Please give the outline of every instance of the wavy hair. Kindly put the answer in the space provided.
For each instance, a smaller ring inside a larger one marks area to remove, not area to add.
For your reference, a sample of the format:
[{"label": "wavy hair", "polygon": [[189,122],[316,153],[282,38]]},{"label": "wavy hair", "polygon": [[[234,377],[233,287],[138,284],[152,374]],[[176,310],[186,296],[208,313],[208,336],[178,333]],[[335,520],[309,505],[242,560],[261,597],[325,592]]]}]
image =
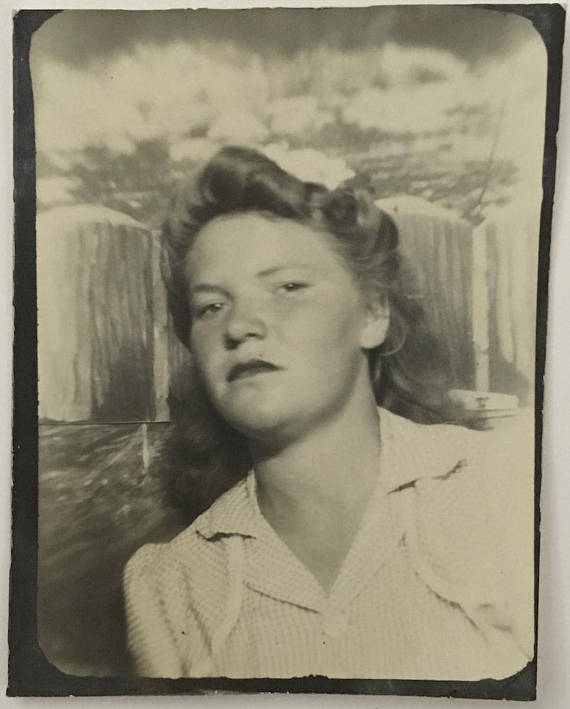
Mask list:
[{"label": "wavy hair", "polygon": [[[285,171],[261,153],[244,147],[225,147],[186,181],[174,199],[163,227],[162,268],[169,308],[177,336],[188,349],[191,323],[186,266],[187,256],[198,233],[208,222],[221,215],[255,212],[271,218],[289,219],[326,233],[332,245],[344,259],[365,293],[387,297],[390,305],[390,324],[384,344],[368,353],[371,382],[378,404],[416,421],[433,422],[444,420],[445,357],[425,326],[422,308],[413,292],[411,275],[398,250],[398,231],[392,218],[378,209],[367,191],[343,186],[331,191],[319,184],[303,181]],[[191,362],[172,379],[169,394],[171,428],[164,446],[162,472],[168,500],[182,512],[188,523],[252,468],[249,451],[244,437],[228,425],[209,402]]]}]

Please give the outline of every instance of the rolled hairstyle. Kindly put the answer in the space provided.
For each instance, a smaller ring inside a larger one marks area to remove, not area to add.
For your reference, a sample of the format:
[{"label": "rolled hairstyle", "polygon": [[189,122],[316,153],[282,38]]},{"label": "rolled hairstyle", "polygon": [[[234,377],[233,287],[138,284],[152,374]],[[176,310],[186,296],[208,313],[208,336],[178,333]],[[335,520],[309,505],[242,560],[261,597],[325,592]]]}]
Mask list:
[{"label": "rolled hairstyle", "polygon": [[[262,153],[242,147],[227,147],[218,152],[207,164],[188,179],[175,197],[163,228],[162,268],[169,308],[177,335],[188,349],[191,321],[186,270],[187,255],[199,231],[214,218],[223,215],[253,212],[275,219],[289,219],[327,234],[331,244],[343,258],[365,293],[387,297],[390,305],[390,325],[384,344],[368,353],[371,380],[377,403],[394,412],[420,422],[434,422],[443,420],[443,393],[446,389],[445,360],[435,340],[425,328],[422,307],[413,293],[412,279],[398,252],[398,231],[392,219],[376,207],[368,191],[343,186],[331,191],[322,185],[303,181],[286,172]],[[172,380],[169,395],[171,426],[162,457],[162,471],[167,497],[183,514],[187,523],[209,506],[218,496],[246,474],[252,464],[245,438],[223,421],[208,400],[190,357],[189,362]]]}]

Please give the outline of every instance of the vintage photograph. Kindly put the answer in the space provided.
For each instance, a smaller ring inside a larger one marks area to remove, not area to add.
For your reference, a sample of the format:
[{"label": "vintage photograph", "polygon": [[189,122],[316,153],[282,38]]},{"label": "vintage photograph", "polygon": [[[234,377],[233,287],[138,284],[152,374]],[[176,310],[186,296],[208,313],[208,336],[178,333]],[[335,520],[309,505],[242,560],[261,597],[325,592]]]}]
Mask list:
[{"label": "vintage photograph", "polygon": [[323,9],[69,10],[52,12],[32,35],[29,56],[35,129],[38,419],[37,641],[48,664],[67,676],[230,680],[320,678],[323,693],[331,680],[363,680],[341,691],[372,692],[368,679],[456,683],[459,697],[463,683],[511,681],[512,692],[532,699],[536,680],[536,515],[542,369],[536,355],[540,249],[547,236],[542,228],[548,48],[530,18],[511,9],[421,5]]}]

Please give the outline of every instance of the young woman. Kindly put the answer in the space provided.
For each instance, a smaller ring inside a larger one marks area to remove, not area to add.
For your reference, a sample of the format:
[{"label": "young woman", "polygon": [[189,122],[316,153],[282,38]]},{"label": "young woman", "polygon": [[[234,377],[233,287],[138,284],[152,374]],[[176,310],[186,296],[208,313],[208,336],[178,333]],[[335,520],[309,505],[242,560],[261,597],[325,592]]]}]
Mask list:
[{"label": "young woman", "polygon": [[130,647],[140,675],[167,677],[284,677],[309,676],[470,680],[511,675],[523,668],[533,655],[532,498],[528,495],[533,463],[527,451],[494,444],[494,436],[449,425],[416,423],[424,410],[433,421],[434,394],[415,374],[418,362],[428,372],[432,346],[421,326],[417,302],[403,293],[395,225],[362,191],[333,190],[300,181],[257,152],[242,148],[224,148],[181,190],[164,229],[165,275],[176,332],[191,351],[193,367],[171,392],[173,433],[170,445],[173,496],[186,501],[191,515],[208,508],[169,544],[143,546],[130,561],[124,574]]}]

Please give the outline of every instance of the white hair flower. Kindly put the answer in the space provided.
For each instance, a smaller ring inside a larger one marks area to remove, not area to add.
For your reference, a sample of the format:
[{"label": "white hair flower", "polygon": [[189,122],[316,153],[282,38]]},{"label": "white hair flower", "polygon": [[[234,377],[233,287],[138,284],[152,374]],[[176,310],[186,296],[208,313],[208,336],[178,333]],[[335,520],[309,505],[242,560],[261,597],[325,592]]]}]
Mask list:
[{"label": "white hair flower", "polygon": [[331,157],[315,149],[309,148],[291,149],[285,141],[278,143],[272,143],[260,149],[264,154],[276,163],[283,169],[303,181],[320,183],[325,185],[328,189],[334,189],[346,180],[354,176],[355,172],[347,166],[343,158]]}]

